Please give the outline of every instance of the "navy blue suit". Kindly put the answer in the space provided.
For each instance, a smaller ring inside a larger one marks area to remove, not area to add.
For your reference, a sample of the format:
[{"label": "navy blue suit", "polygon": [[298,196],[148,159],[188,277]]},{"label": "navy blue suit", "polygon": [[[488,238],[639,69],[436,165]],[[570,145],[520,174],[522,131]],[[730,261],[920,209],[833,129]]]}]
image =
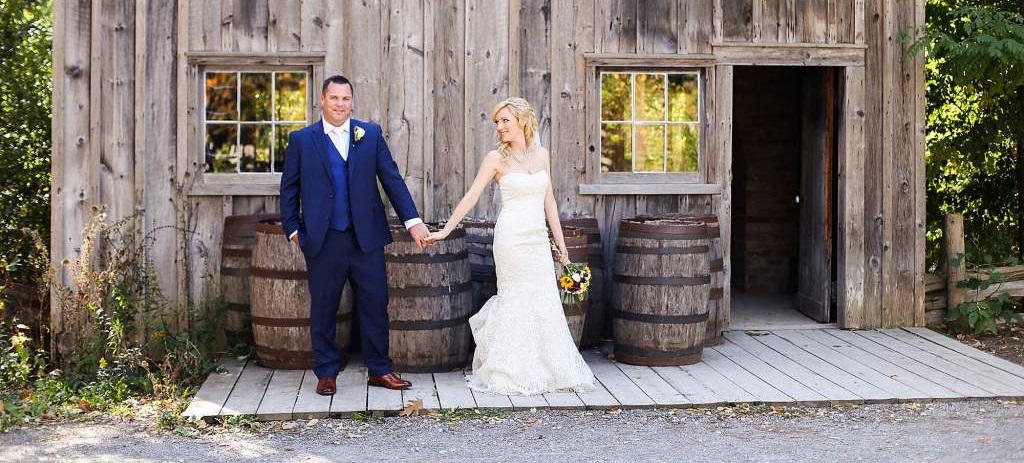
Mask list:
[{"label": "navy blue suit", "polygon": [[[297,231],[306,260],[311,298],[310,320],[315,374],[320,377],[337,375],[343,364],[343,353],[335,341],[337,312],[342,290],[347,280],[352,282],[362,338],[363,356],[370,375],[380,376],[391,372],[391,361],[388,352],[387,282],[383,248],[393,241],[378,187],[378,181],[402,222],[419,217],[410,193],[384,139],[380,126],[351,119],[348,161],[342,161],[337,150],[325,134],[322,121],[290,133],[280,188],[282,224],[286,237]],[[364,131],[362,138],[356,142],[357,127]]]}]

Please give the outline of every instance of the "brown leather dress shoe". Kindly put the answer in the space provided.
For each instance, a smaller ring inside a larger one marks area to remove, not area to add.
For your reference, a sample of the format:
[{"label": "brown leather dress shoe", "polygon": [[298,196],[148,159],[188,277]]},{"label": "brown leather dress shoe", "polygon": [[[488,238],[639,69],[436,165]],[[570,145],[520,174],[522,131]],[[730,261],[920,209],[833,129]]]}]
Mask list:
[{"label": "brown leather dress shoe", "polygon": [[327,396],[336,394],[336,376],[327,376],[319,379],[316,388],[316,394]]},{"label": "brown leather dress shoe", "polygon": [[403,390],[411,388],[412,383],[406,380],[404,380],[394,373],[389,373],[382,376],[369,376],[367,381],[368,385],[373,386],[382,387],[395,390]]}]

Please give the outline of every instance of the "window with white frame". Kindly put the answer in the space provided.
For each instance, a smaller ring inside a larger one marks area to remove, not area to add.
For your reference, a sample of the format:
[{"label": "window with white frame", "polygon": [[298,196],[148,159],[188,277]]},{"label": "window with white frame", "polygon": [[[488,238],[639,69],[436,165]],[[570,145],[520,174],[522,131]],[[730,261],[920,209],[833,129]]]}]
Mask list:
[{"label": "window with white frame", "polygon": [[202,125],[205,171],[209,173],[280,173],[283,169],[284,156],[289,133],[306,125],[310,108],[309,99],[310,73],[305,70],[292,69],[282,70],[251,70],[241,71],[206,69],[203,73],[203,98]]},{"label": "window with white frame", "polygon": [[697,173],[699,168],[701,127],[700,76],[699,71],[674,71],[666,72],[644,71],[602,71],[599,76],[600,82],[600,169],[601,173],[675,174]]}]

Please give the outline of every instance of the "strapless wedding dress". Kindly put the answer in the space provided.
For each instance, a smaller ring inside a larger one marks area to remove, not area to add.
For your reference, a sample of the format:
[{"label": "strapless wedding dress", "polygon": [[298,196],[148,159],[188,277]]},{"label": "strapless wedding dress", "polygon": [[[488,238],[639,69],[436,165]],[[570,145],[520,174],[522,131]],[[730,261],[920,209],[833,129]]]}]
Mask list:
[{"label": "strapless wedding dress", "polygon": [[594,389],[594,376],[573,342],[562,308],[547,231],[544,204],[550,178],[546,171],[531,173],[507,173],[498,180],[502,200],[501,209],[494,228],[493,249],[497,278],[497,292],[469,321],[476,346],[473,362],[473,372],[468,378],[469,387],[479,392],[508,395],[532,395],[555,391],[585,392]]}]

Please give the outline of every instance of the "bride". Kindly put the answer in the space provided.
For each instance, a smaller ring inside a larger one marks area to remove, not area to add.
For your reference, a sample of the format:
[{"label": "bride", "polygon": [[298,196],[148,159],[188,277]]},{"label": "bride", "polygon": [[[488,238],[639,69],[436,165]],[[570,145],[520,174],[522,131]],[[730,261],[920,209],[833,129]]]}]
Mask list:
[{"label": "bride", "polygon": [[499,185],[502,201],[501,209],[494,228],[493,250],[497,276],[497,292],[469,322],[477,346],[473,361],[473,374],[468,377],[468,387],[480,392],[508,395],[532,395],[561,390],[582,392],[594,389],[594,377],[572,340],[561,305],[545,222],[546,218],[558,249],[559,260],[563,263],[569,262],[549,175],[550,161],[549,152],[534,141],[538,124],[533,108],[523,98],[509,98],[495,106],[490,115],[496,126],[498,148],[487,154],[472,185],[457,206],[443,229],[430,235],[428,242],[444,239],[476,204],[483,189],[494,179]]}]

